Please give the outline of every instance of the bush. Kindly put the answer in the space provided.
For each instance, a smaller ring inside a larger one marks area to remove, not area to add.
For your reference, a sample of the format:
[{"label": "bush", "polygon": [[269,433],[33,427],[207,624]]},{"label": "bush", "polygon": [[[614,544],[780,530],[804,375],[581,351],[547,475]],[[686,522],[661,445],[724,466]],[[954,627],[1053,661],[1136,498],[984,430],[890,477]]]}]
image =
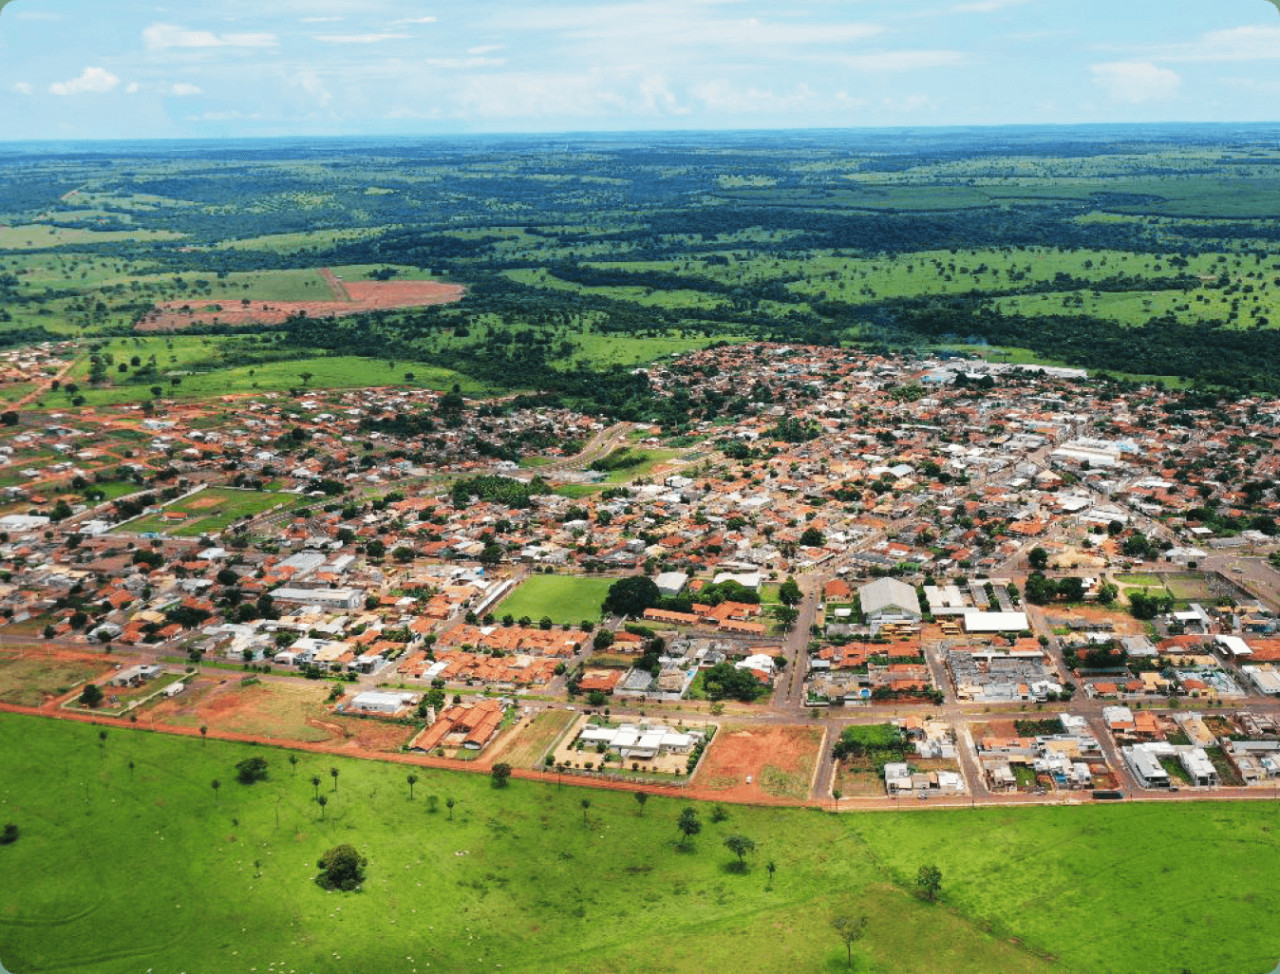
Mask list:
[{"label": "bush", "polygon": [[268,773],[268,766],[266,760],[261,757],[252,757],[237,763],[236,768],[238,781],[242,784],[249,785],[261,780],[266,780]]},{"label": "bush", "polygon": [[13,823],[8,823],[3,828],[2,832],[0,832],[0,845],[9,845],[15,843],[19,837],[20,833],[19,827]]},{"label": "bush", "polygon": [[359,889],[365,878],[364,869],[368,861],[351,844],[342,844],[327,851],[317,865],[321,871],[315,881],[322,887],[329,890],[353,891]]}]

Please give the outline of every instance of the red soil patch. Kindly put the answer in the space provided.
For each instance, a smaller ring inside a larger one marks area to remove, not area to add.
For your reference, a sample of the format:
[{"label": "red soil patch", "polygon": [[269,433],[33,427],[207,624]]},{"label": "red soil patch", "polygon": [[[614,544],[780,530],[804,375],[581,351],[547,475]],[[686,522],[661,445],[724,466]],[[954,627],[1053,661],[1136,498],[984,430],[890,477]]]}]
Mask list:
[{"label": "red soil patch", "polygon": [[[465,297],[465,288],[460,285],[426,281],[375,281],[339,282],[328,273],[326,277],[335,291],[335,299],[318,301],[251,301],[247,306],[238,300],[194,302],[177,300],[160,303],[137,324],[136,330],[141,332],[180,331],[196,325],[214,324],[239,325],[254,324],[275,325],[284,323],[289,317],[302,312],[313,318],[328,318],[352,315],[373,310],[393,310],[455,303]],[[348,301],[337,298],[337,294],[346,294]]]},{"label": "red soil patch", "polygon": [[784,796],[766,790],[762,778],[766,768],[770,768],[770,778],[777,778],[779,773],[793,777],[795,784],[808,794],[808,782],[819,756],[822,729],[808,726],[751,726],[723,726],[707,750],[693,783],[693,788],[698,794],[740,802],[775,802]]}]

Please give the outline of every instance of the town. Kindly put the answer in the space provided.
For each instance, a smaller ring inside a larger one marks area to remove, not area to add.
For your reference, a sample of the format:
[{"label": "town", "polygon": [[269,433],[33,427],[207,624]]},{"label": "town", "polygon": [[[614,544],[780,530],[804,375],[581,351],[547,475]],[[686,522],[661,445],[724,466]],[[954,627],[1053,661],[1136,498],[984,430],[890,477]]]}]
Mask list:
[{"label": "town", "polygon": [[71,407],[71,345],[25,348],[12,369],[45,384],[6,411],[0,438],[0,707],[14,711],[301,745],[372,757],[403,753],[424,764],[671,791],[717,800],[853,808],[954,804],[1274,797],[1280,790],[1280,550],[1275,442],[1280,405],[954,354],[935,358],[764,343],[723,345],[663,358],[642,371],[688,418],[679,430],[583,415],[536,396],[484,398],[402,388],[247,395]]}]

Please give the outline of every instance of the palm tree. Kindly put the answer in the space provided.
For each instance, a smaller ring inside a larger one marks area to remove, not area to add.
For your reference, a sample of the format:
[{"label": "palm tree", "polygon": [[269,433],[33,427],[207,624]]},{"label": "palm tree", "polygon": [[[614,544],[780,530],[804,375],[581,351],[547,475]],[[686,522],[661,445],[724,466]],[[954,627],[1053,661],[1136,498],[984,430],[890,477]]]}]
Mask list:
[{"label": "palm tree", "polygon": [[202,737],[202,740],[207,741],[208,728],[207,725],[200,725],[199,731]]},{"label": "palm tree", "polygon": [[453,821],[453,810],[456,803],[454,798],[450,797],[446,799],[446,805],[449,811],[449,820]]},{"label": "palm tree", "polygon": [[588,819],[587,814],[592,804],[590,799],[582,798],[580,804],[583,812],[584,828],[588,826]]},{"label": "palm tree", "polygon": [[[215,793],[215,796],[218,796],[218,793],[221,786],[220,780],[216,779],[211,781],[211,786]],[[219,803],[220,805],[220,798]]]},{"label": "palm tree", "polygon": [[288,757],[289,762],[291,765],[294,773],[296,774],[296,768],[298,763],[298,759],[296,754],[290,754]]},{"label": "palm tree", "polygon": [[336,767],[331,767],[329,771],[334,783],[334,791],[338,791],[338,785],[339,769]]},{"label": "palm tree", "polygon": [[406,780],[409,786],[410,796],[410,800],[413,800],[413,789],[418,780],[418,775],[411,773],[407,775]]},{"label": "palm tree", "polygon": [[324,817],[325,808],[328,802],[327,796],[321,795],[316,798],[322,812],[322,820]]},{"label": "palm tree", "polygon": [[314,776],[310,779],[315,789],[315,794],[318,800],[319,794],[318,790],[321,783],[321,778],[318,776]]},{"label": "palm tree", "polygon": [[105,747],[105,741],[107,740],[108,734],[107,730],[104,729],[99,731],[100,746]]},{"label": "palm tree", "polygon": [[768,888],[772,888],[773,878],[777,868],[777,863],[771,859],[766,863],[766,869],[769,877],[768,884]]}]

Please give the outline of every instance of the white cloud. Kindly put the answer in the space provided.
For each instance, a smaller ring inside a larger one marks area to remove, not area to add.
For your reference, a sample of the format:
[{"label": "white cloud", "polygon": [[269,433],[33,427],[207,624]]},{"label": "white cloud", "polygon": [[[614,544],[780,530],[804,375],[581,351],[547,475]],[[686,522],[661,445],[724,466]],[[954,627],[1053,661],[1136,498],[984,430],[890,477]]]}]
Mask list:
[{"label": "white cloud", "polygon": [[1134,104],[1171,98],[1176,94],[1181,84],[1181,77],[1174,71],[1159,67],[1149,62],[1132,61],[1095,64],[1091,68],[1094,83],[1104,89],[1116,100]]},{"label": "white cloud", "polygon": [[952,12],[959,13],[992,13],[1025,3],[1028,0],[975,0],[975,2],[969,2],[958,4],[952,7]]},{"label": "white cloud", "polygon": [[64,82],[56,82],[50,85],[50,92],[55,95],[66,96],[82,94],[98,94],[110,92],[120,84],[119,77],[100,67],[86,67],[77,78]]},{"label": "white cloud", "polygon": [[13,92],[24,95],[30,95],[34,93],[34,86],[27,82],[17,82],[12,87]]},{"label": "white cloud", "polygon": [[290,84],[301,89],[318,103],[320,107],[327,108],[332,101],[332,96],[316,72],[309,69],[305,69],[296,73],[290,80]]},{"label": "white cloud", "polygon": [[477,46],[467,49],[466,53],[475,56],[480,56],[492,53],[504,49],[505,45],[495,44]]},{"label": "white cloud", "polygon": [[188,97],[203,94],[203,89],[193,84],[180,82],[172,85],[169,90],[169,94],[176,97]]},{"label": "white cloud", "polygon": [[507,63],[506,58],[468,57],[466,58],[431,58],[425,59],[421,63],[431,67],[454,69],[503,66]]},{"label": "white cloud", "polygon": [[931,68],[962,66],[970,61],[964,52],[943,50],[904,50],[902,51],[886,51],[838,58],[839,63],[860,71],[883,73],[920,70]]},{"label": "white cloud", "polygon": [[194,30],[167,24],[154,24],[143,30],[143,38],[149,50],[163,50],[171,48],[203,49],[220,48],[264,48],[277,46],[278,41],[275,35],[268,33],[246,33],[216,34],[210,31]]},{"label": "white cloud", "polygon": [[325,43],[349,45],[379,43],[391,40],[407,39],[409,35],[401,33],[366,33],[364,34],[322,35],[315,35],[314,40]]},{"label": "white cloud", "polygon": [[125,89],[126,94],[135,94],[141,91],[141,85],[136,82],[132,82]]},{"label": "white cloud", "polygon": [[434,16],[423,16],[425,17],[407,18],[393,21],[393,25],[424,24],[436,23],[438,19]]},{"label": "white cloud", "polygon": [[334,17],[303,17],[300,22],[308,24],[339,22],[345,18],[333,16]]},{"label": "white cloud", "polygon": [[817,101],[817,95],[806,85],[801,85],[792,93],[782,94],[752,86],[739,89],[724,79],[693,86],[690,93],[707,110],[724,115],[774,115],[797,112],[813,108]]},{"label": "white cloud", "polygon": [[1215,62],[1227,62],[1280,59],[1280,28],[1248,26],[1211,32],[1191,44],[1171,46],[1155,56],[1160,60],[1192,62],[1196,61]]}]

